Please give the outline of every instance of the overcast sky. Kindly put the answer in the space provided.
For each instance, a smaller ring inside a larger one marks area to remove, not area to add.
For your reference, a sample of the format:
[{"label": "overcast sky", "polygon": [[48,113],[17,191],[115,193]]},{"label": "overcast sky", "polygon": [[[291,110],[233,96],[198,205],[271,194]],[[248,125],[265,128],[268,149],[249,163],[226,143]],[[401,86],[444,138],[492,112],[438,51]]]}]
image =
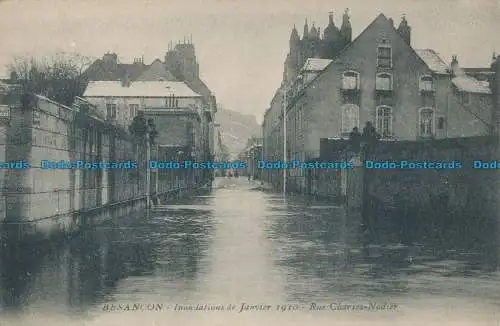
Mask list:
[{"label": "overcast sky", "polygon": [[132,62],[133,58],[143,55],[148,64],[157,57],[163,58],[169,42],[179,40],[191,34],[195,45],[202,77],[215,94],[218,101],[226,108],[256,115],[259,121],[281,81],[291,28],[295,23],[301,35],[305,18],[324,29],[328,22],[328,11],[335,11],[335,22],[339,27],[342,12],[349,7],[354,38],[381,12],[399,22],[402,14],[406,14],[412,30],[412,41],[414,48],[433,48],[448,61],[454,53],[458,55],[461,66],[489,66],[493,51],[500,52],[500,0],[334,0],[248,0],[165,0],[161,1],[101,0],[0,0],[0,68],[4,67],[14,56],[27,54],[46,55],[59,51],[75,51],[84,55],[100,57],[107,51],[117,52],[122,62]]}]

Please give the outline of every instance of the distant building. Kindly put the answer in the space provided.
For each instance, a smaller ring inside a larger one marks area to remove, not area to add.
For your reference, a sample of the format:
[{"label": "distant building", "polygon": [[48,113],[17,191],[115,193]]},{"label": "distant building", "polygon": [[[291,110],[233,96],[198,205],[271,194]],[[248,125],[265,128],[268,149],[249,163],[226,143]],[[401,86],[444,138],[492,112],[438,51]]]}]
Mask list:
[{"label": "distant building", "polygon": [[[163,62],[159,59],[154,60],[150,65],[145,64],[143,58],[136,58],[132,64],[119,63],[117,53],[106,53],[102,59],[98,59],[89,67],[85,73],[87,81],[120,81],[127,80],[131,82],[182,82],[190,88],[195,93],[201,95],[202,103],[201,109],[207,126],[203,129],[206,134],[204,135],[205,145],[208,149],[206,159],[211,159],[214,155],[214,133],[213,118],[217,110],[216,99],[208,87],[199,77],[199,65],[196,58],[194,45],[189,40],[185,40],[176,44],[171,43],[165,57]],[[125,112],[117,112],[117,115],[121,115],[126,116],[128,110],[124,108]],[[160,103],[153,106],[162,106]]]},{"label": "distant building", "polygon": [[[283,109],[286,105],[287,160],[307,161],[319,157],[320,138],[346,138],[355,126],[361,131],[366,122],[371,121],[384,140],[413,140],[487,135],[493,132],[493,104],[487,71],[492,69],[459,69],[457,57],[448,65],[433,49],[415,50],[411,45],[411,29],[405,17],[396,29],[392,20],[380,14],[360,35],[331,58],[309,57],[294,79],[285,78],[266,112],[263,125],[264,139],[264,157],[268,160],[283,160]],[[303,170],[289,170],[289,182],[301,191],[305,188]],[[280,183],[283,178],[275,173],[267,176],[268,181]],[[344,21],[349,19],[344,15]]]},{"label": "distant building", "polygon": [[150,107],[170,109],[185,108],[195,107],[202,112],[202,96],[196,93],[183,82],[161,81],[130,81],[125,78],[121,81],[93,81],[89,82],[83,96],[87,100],[101,109],[107,119],[116,121],[125,127],[129,126],[138,111]]},{"label": "distant building", "polygon": [[249,175],[256,180],[262,180],[263,173],[263,169],[259,168],[258,161],[261,161],[263,158],[263,139],[254,137],[254,138],[249,139],[246,147],[238,156],[239,160],[246,163],[247,169],[241,172],[242,174]]}]

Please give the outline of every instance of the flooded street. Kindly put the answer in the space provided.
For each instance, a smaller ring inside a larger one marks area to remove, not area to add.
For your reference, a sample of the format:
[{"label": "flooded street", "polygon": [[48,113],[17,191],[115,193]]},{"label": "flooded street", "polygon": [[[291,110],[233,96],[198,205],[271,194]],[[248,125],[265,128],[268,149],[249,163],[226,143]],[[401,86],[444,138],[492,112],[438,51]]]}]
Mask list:
[{"label": "flooded street", "polygon": [[[498,325],[500,306],[500,273],[483,271],[474,261],[474,254],[449,252],[448,257],[433,257],[434,247],[402,248],[399,244],[383,247],[363,245],[357,221],[350,221],[342,208],[319,202],[311,202],[301,198],[285,201],[280,195],[268,193],[241,178],[218,180],[218,187],[208,194],[157,209],[148,216],[134,216],[87,231],[67,242],[40,245],[35,248],[2,248],[2,262],[0,325],[36,325],[43,316],[43,324],[114,325],[302,325],[441,325]],[[362,305],[365,309],[351,308],[347,305]]]}]

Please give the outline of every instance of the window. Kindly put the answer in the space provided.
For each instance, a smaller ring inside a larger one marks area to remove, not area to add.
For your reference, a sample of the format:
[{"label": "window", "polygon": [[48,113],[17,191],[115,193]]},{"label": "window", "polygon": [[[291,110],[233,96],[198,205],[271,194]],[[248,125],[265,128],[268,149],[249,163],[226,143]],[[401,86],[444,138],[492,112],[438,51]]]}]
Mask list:
[{"label": "window", "polygon": [[379,106],[376,110],[376,127],[377,131],[381,136],[383,138],[387,138],[392,136],[393,135],[392,126],[393,117],[392,108],[387,106]]},{"label": "window", "polygon": [[462,94],[462,103],[466,105],[470,104],[470,93],[465,92],[463,93]]},{"label": "window", "polygon": [[434,110],[431,108],[421,108],[419,114],[419,116],[420,136],[425,137],[429,137],[433,135],[434,131]]},{"label": "window", "polygon": [[347,104],[342,107],[341,133],[343,135],[347,135],[351,132],[354,127],[359,127],[359,107],[356,105],[351,104]]},{"label": "window", "polygon": [[391,68],[392,66],[392,48],[388,45],[379,45],[377,51],[377,66],[383,68]]},{"label": "window", "polygon": [[115,119],[116,117],[117,109],[117,105],[115,104],[106,104],[107,114],[107,118],[110,119]]},{"label": "window", "polygon": [[389,91],[392,90],[392,78],[391,74],[387,73],[378,73],[376,76],[376,89],[379,90]]},{"label": "window", "polygon": [[139,104],[129,104],[129,110],[130,118],[134,118],[136,116],[139,109]]},{"label": "window", "polygon": [[342,86],[343,89],[359,89],[359,73],[351,71],[349,71],[343,73],[343,77]]},{"label": "window", "polygon": [[420,78],[419,85],[419,90],[422,91],[433,91],[433,80],[432,76],[423,76]]},{"label": "window", "polygon": [[444,130],[445,128],[445,118],[443,116],[439,116],[441,117],[438,117],[437,122],[437,129],[440,130]]}]

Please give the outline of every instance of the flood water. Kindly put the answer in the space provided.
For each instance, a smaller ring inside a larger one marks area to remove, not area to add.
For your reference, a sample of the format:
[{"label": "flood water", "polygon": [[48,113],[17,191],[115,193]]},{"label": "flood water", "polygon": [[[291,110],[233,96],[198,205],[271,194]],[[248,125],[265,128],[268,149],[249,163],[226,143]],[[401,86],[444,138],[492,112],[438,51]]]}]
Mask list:
[{"label": "flood water", "polygon": [[363,243],[358,219],[345,215],[344,209],[325,202],[316,202],[298,198],[285,200],[279,195],[263,191],[243,178],[218,180],[219,186],[209,194],[186,200],[150,213],[110,222],[87,231],[68,241],[22,248],[5,245],[1,250],[1,292],[0,325],[144,325],[444,325],[500,325],[500,273],[483,270],[472,252],[450,251],[446,257],[433,255],[437,250],[424,244],[408,247],[395,243],[381,247]]}]

